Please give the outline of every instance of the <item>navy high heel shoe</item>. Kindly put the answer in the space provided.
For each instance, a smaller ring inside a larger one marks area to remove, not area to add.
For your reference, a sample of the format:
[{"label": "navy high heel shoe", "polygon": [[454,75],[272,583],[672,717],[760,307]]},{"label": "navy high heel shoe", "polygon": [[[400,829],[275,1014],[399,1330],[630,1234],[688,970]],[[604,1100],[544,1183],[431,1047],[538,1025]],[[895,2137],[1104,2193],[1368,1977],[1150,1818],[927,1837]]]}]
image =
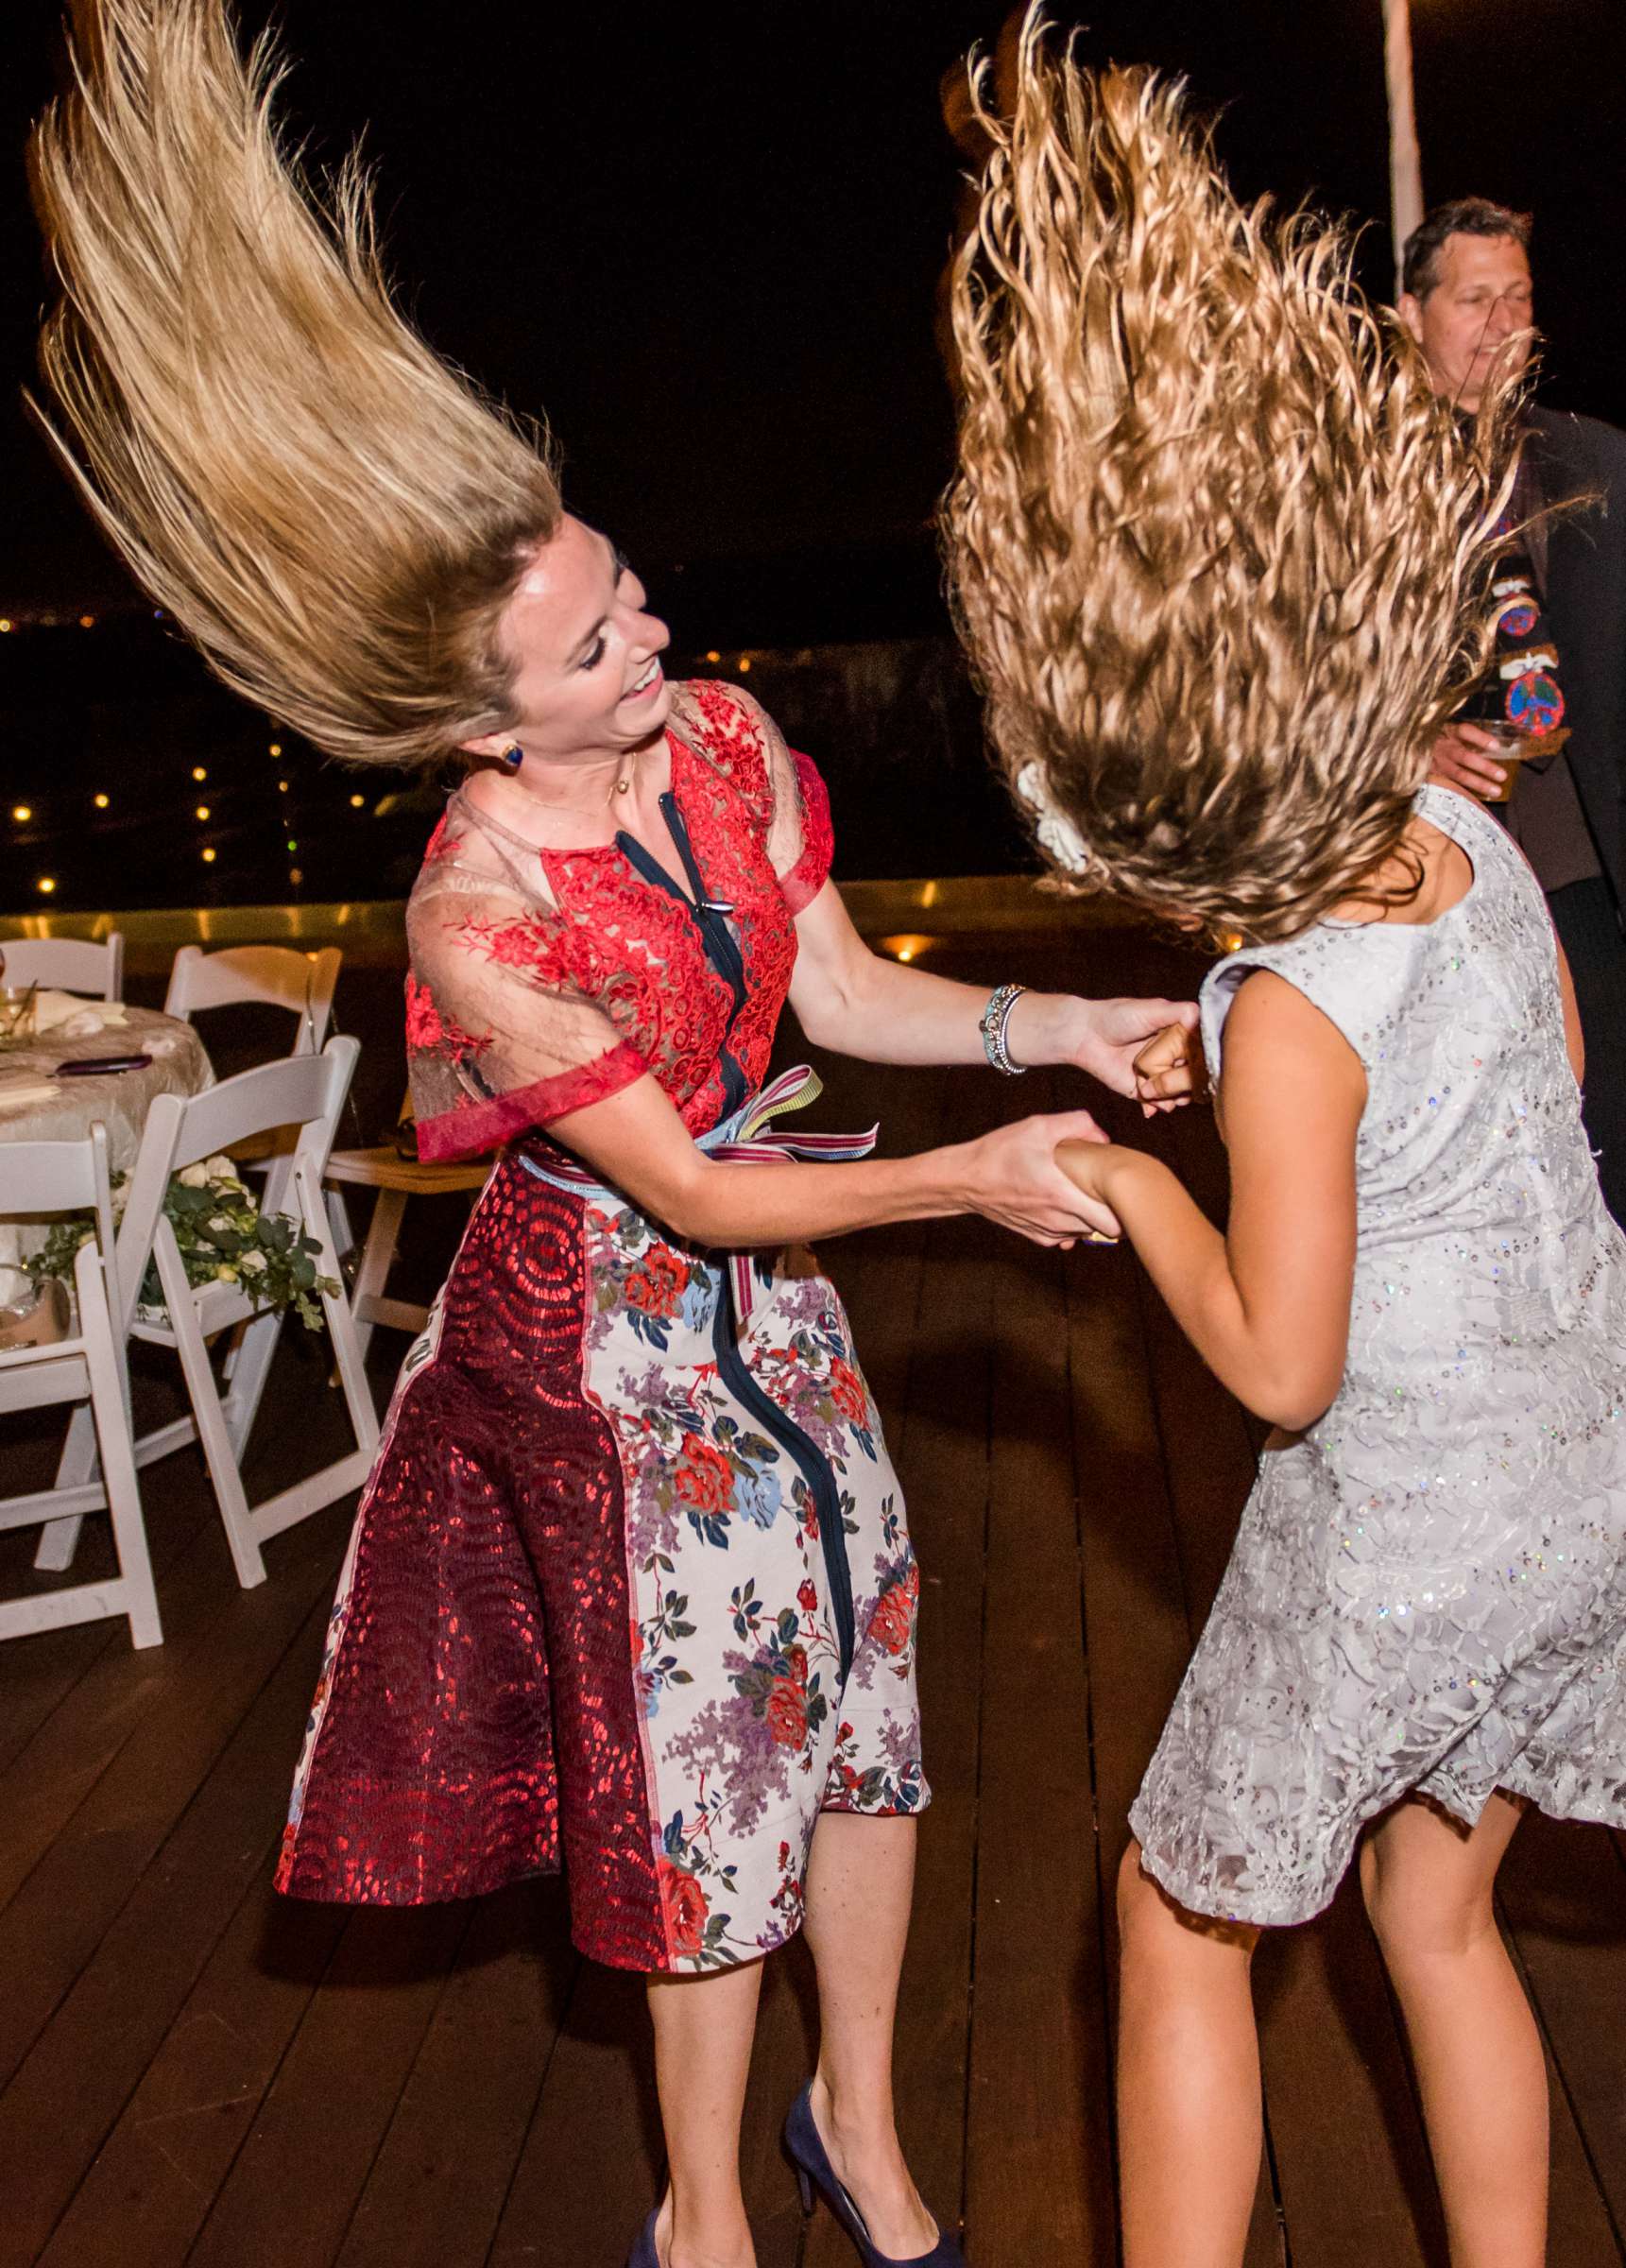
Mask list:
[{"label": "navy high heel shoe", "polygon": [[784,2148],[796,2174],[804,2212],[812,2214],[816,2190],[854,2244],[864,2268],[966,2268],[965,2257],[955,2239],[940,2231],[936,2244],[927,2253],[904,2261],[883,2255],[874,2246],[862,2214],[833,2170],[813,2117],[810,2087],[799,2095],[788,2114],[783,2133]]},{"label": "navy high heel shoe", "polygon": [[660,2268],[656,2240],[656,2230],[659,2208],[650,2215],[641,2235],[628,2258],[627,2268]]}]

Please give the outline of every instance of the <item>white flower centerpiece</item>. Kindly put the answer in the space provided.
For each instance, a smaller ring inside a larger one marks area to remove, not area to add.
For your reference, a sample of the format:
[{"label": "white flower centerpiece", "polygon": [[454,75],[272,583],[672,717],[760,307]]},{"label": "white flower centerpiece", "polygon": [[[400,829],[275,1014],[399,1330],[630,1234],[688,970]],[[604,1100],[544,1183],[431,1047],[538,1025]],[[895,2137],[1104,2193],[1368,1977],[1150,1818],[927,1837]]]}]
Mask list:
[{"label": "white flower centerpiece", "polygon": [[[214,1281],[239,1285],[258,1310],[295,1311],[309,1330],[321,1324],[320,1295],[337,1292],[336,1281],[317,1275],[316,1262],[321,1246],[288,1214],[265,1214],[230,1157],[220,1154],[184,1168],[171,1178],[163,1204],[190,1285],[199,1288]],[[47,1279],[71,1280],[77,1251],[94,1232],[91,1215],[65,1215],[54,1225],[43,1248],[20,1263],[36,1284]],[[150,1320],[165,1314],[155,1263],[149,1263],[141,1290],[140,1311]],[[113,1181],[115,1214],[122,1215],[125,1174]]]}]

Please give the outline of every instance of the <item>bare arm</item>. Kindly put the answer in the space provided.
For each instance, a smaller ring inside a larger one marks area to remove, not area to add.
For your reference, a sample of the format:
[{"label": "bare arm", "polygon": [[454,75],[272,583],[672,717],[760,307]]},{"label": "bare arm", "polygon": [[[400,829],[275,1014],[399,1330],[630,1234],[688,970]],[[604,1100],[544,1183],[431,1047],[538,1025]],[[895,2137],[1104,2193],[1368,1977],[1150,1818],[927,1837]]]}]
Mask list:
[{"label": "bare arm", "polygon": [[900,1159],[833,1164],[744,1164],[714,1160],[699,1150],[669,1098],[652,1076],[644,1075],[608,1098],[556,1120],[549,1131],[651,1215],[695,1244],[727,1248],[770,1246],[897,1221],[977,1211],[1042,1244],[1069,1243],[1092,1231],[1116,1236],[1118,1224],[1107,1208],[1084,1194],[1055,1163],[1055,1144],[1069,1139],[1081,1147],[1104,1139],[1087,1112],[1027,1118],[968,1143]]},{"label": "bare arm", "polygon": [[[984,1058],[980,1025],[989,990],[950,980],[871,953],[856,930],[834,885],[828,883],[796,919],[798,952],[790,998],[806,1035],[815,1045],[869,1061],[909,1063],[977,1063]],[[1027,992],[1015,1004],[1007,1028],[1007,1044],[1018,1066],[1073,1065],[1148,1109],[1182,1099],[1190,1085],[1185,1066],[1155,1082],[1137,1082],[1133,1057],[1156,1035],[1174,1025],[1190,1032],[1195,1026],[1196,1005],[1157,999],[1089,1001],[1072,996]]]},{"label": "bare arm", "polygon": [[1584,1083],[1584,1043],[1571,971],[1563,947],[1555,934],[1554,938],[1567,1057],[1578,1086]]},{"label": "bare arm", "polygon": [[1320,1417],[1338,1390],[1346,1353],[1356,1241],[1355,1144],[1366,1090],[1360,1060],[1330,1022],[1290,984],[1267,971],[1245,981],[1228,1015],[1220,1097],[1231,1170],[1232,1206],[1225,1236],[1212,1227],[1171,1171],[1146,1154],[1117,1146],[1067,1145],[1059,1160],[1080,1186],[1111,1206],[1185,1332],[1220,1380],[1259,1417],[1293,1432]]}]

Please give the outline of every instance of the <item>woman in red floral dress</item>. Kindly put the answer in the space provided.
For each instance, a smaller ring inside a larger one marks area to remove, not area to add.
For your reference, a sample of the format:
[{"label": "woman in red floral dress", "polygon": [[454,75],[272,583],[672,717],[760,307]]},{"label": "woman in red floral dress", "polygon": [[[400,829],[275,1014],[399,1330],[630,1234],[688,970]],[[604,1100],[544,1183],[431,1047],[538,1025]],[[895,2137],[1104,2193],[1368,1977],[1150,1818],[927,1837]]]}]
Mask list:
[{"label": "woman in red floral dress", "polygon": [[985,994],[869,955],[828,879],[831,837],[821,783],[744,694],[663,681],[664,629],[607,541],[564,513],[544,457],[423,346],[381,288],[360,191],[323,220],[300,196],[265,127],[270,64],[246,76],[218,0],[100,0],[74,94],[36,140],[42,210],[66,296],[43,347],[94,507],[151,592],[231,683],[347,762],[467,765],[409,905],[409,1042],[421,1151],[431,1159],[502,1151],[425,1334],[407,1358],[344,1570],[279,1876],[292,1894],[391,1904],[467,1895],[564,1863],[576,1942],[593,1957],[648,1974],[671,2186],[634,2254],[643,2268],[750,2268],[736,2149],[762,1956],[805,1927],[819,1974],[819,2071],[793,2115],[793,2144],[868,2259],[955,2259],[913,2190],[892,2124],[890,2038],[924,1784],[914,1683],[917,1573],[896,1483],[839,1302],[800,1240],[883,1222],[974,1211],[1047,1243],[1114,1228],[1053,1164],[1057,1140],[1094,1131],[1085,1113],[1031,1120],[920,1158],[857,1161],[842,1138],[775,1135],[770,1113],[796,1098],[762,1085],[786,997],[814,1043],[881,1061],[1073,1064],[1133,1094],[1135,1051],[1184,1010],[1146,1004]]},{"label": "woman in red floral dress", "polygon": [[[762,1957],[807,1925],[830,2017],[813,2109],[883,2253],[928,2259],[936,2241],[892,2139],[889,2022],[910,1905],[915,1817],[927,1800],[913,1671],[918,1576],[898,1486],[837,1295],[796,1240],[822,1231],[974,1208],[1048,1241],[1095,1226],[1051,1186],[1050,1150],[1083,1115],[1030,1121],[962,1147],[890,1161],[792,1163],[753,1123],[786,994],[812,1040],[873,1060],[980,1060],[986,994],[871,955],[829,881],[832,836],[822,782],[745,693],[710,682],[667,687],[658,661],[668,635],[606,540],[569,519],[533,564],[511,612],[526,708],[453,797],[409,904],[408,1033],[420,1154],[442,1160],[505,1145],[424,1335],[406,1361],[342,1582],[279,1879],[295,1895],[402,1903],[478,1892],[564,1861],[580,1950],[659,1980],[710,1977],[708,1990],[651,1987],[676,2192],[707,2259],[749,2259],[731,2151],[714,2138],[736,2133]],[[1008,1020],[1015,1061],[1079,1062],[1132,1091],[1132,1051],[1179,1013],[1167,1003],[1103,1004],[1024,993]]]}]

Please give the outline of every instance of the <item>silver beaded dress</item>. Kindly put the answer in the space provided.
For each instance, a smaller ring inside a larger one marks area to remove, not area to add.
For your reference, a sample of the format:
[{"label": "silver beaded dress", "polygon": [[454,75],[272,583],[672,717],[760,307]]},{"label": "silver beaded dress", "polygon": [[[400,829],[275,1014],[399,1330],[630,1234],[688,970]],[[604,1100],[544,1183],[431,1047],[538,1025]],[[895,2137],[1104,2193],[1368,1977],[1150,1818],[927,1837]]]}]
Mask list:
[{"label": "silver beaded dress", "polygon": [[1330,1901],[1363,1824],[1415,1789],[1470,1825],[1497,1789],[1528,1797],[1554,1815],[1626,1826],[1626,1243],[1603,1208],[1566,1051],[1553,936],[1539,885],[1494,818],[1460,796],[1428,787],[1419,813],[1463,847],[1476,873],[1461,902],[1429,925],[1323,923],[1289,943],[1244,950],[1217,964],[1202,988],[1203,1035],[1211,1075],[1217,1075],[1225,1011],[1251,969],[1274,969],[1323,1010],[1361,1057],[1369,1085],[1357,1152],[1359,1233],[1346,1370],[1333,1405],[1294,1445],[1265,1453],[1219,1595],[1130,1816],[1150,1873],[1188,1909],[1263,1925],[1305,1920]]}]

